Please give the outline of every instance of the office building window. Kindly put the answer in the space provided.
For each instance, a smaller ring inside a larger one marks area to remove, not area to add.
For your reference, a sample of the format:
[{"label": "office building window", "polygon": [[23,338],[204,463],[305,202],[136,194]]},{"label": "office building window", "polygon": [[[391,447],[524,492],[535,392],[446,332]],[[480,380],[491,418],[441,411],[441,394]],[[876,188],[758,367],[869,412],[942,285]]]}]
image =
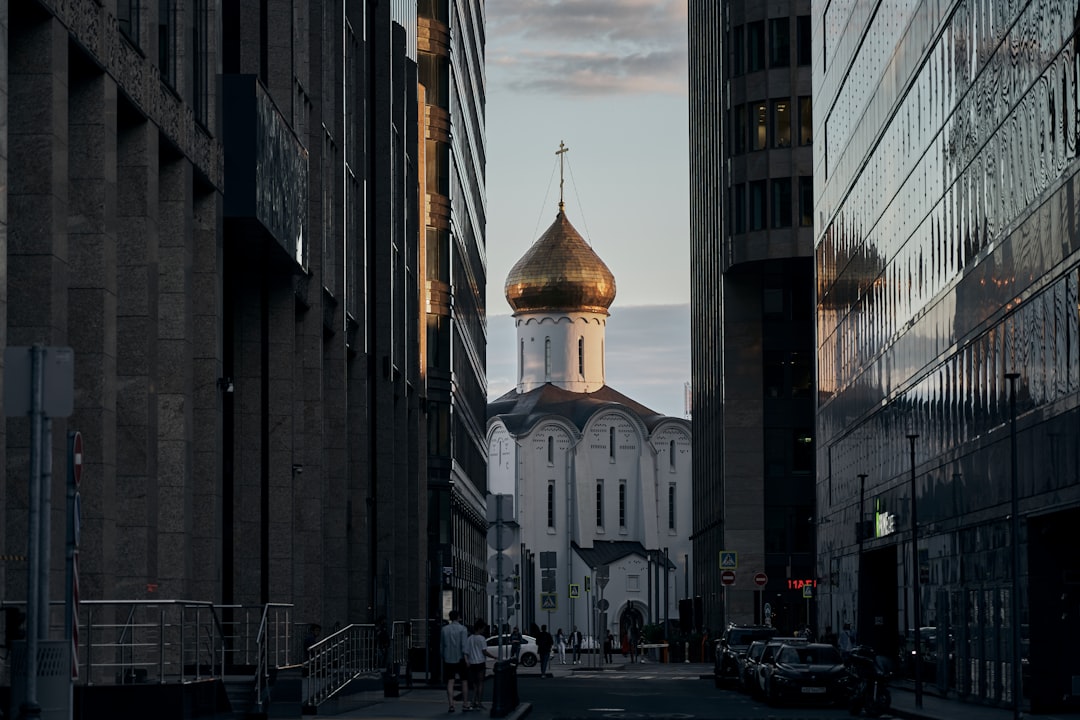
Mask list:
[{"label": "office building window", "polygon": [[807,428],[793,430],[792,472],[796,474],[807,474],[812,472],[814,467],[814,463],[813,440],[811,431]]},{"label": "office building window", "polygon": [[771,197],[772,203],[772,228],[778,228],[790,227],[792,221],[791,182],[790,178],[772,179]]},{"label": "office building window", "polygon": [[135,46],[139,48],[140,38],[139,28],[140,26],[140,0],[117,0],[117,5],[116,10],[118,27],[122,34]]},{"label": "office building window", "polygon": [[765,65],[764,21],[750,23],[746,26],[747,32],[746,44],[747,46],[747,72],[753,72],[763,70]]},{"label": "office building window", "polygon": [[801,176],[798,178],[799,186],[799,225],[805,227],[809,227],[813,225],[813,180],[812,176]]},{"label": "office building window", "polygon": [[731,138],[732,154],[741,154],[746,152],[748,130],[747,129],[747,106],[741,104],[734,108],[731,126]]},{"label": "office building window", "polygon": [[735,234],[746,233],[746,186],[743,184],[734,185],[730,190],[730,200],[731,206],[730,215],[732,219],[730,231]]},{"label": "office building window", "polygon": [[585,364],[584,360],[585,344],[583,336],[578,338],[578,369],[579,375],[584,376]]},{"label": "office building window", "polygon": [[805,96],[799,98],[799,145],[811,145],[813,129],[812,104],[811,97]]},{"label": "office building window", "polygon": [[790,102],[786,100],[772,102],[774,146],[780,148],[786,148],[791,146],[791,113]]},{"label": "office building window", "polygon": [[751,150],[761,150],[766,149],[767,145],[768,106],[766,102],[762,101],[753,104],[751,108],[751,120],[753,124],[751,135]]},{"label": "office building window", "polygon": [[797,16],[797,61],[798,65],[810,65],[812,56],[812,47],[811,20],[810,16]]},{"label": "office building window", "polygon": [[640,576],[635,574],[636,575],[627,575],[627,584],[626,589],[630,592],[640,592]]},{"label": "office building window", "polygon": [[788,17],[769,19],[769,67],[787,67],[790,63],[790,25]]},{"label": "office building window", "polygon": [[765,229],[765,202],[766,180],[750,182],[749,187],[749,223],[751,232]]},{"label": "office building window", "polygon": [[548,466],[554,466],[554,443],[553,436],[550,434],[547,438],[547,462]]},{"label": "office building window", "polygon": [[603,480],[599,478],[596,482],[595,497],[596,524],[597,528],[603,528],[604,522],[603,493]]},{"label": "office building window", "polygon": [[555,528],[555,485],[554,481],[549,481],[547,489],[547,526],[550,530]]},{"label": "office building window", "polygon": [[615,462],[616,450],[615,444],[616,442],[616,431],[614,425],[609,428],[609,458],[610,462]]},{"label": "office building window", "polygon": [[732,77],[744,74],[744,55],[745,51],[744,40],[744,27],[740,25],[732,29],[731,36],[731,59]]},{"label": "office building window", "polygon": [[673,532],[676,528],[676,485],[673,483],[668,486],[668,529]]},{"label": "office building window", "polygon": [[158,68],[162,80],[173,88],[176,84],[175,63],[176,54],[175,49],[175,7],[174,0],[159,0],[158,31],[159,52],[158,57]]},{"label": "office building window", "polygon": [[621,479],[619,483],[618,496],[619,528],[626,529],[627,495],[626,481]]}]

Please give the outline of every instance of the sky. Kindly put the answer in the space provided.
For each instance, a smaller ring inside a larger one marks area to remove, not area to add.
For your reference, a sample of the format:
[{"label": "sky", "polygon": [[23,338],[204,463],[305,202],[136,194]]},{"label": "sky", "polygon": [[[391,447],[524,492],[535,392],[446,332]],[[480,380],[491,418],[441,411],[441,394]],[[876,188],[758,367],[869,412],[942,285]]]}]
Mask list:
[{"label": "sky", "polygon": [[489,398],[496,398],[514,387],[514,325],[504,294],[504,282],[512,266],[555,219],[559,197],[559,163],[555,152],[563,141],[567,147],[564,192],[567,217],[614,273],[617,290],[607,327],[607,384],[660,413],[684,416],[683,387],[689,380],[689,194],[687,52],[687,0],[494,0],[486,4],[487,257],[488,367]]}]

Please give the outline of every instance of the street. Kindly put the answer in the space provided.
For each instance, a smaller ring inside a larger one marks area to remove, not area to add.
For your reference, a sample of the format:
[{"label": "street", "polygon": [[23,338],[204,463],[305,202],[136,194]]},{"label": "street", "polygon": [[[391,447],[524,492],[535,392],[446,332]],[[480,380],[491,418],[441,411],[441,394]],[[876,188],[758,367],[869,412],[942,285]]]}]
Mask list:
[{"label": "street", "polygon": [[836,707],[786,707],[772,708],[734,690],[716,689],[711,679],[687,672],[680,673],[678,666],[645,665],[642,670],[597,672],[584,671],[550,678],[527,676],[519,678],[519,695],[523,701],[532,703],[531,720],[765,720],[770,718],[794,720],[837,720],[850,717],[845,709]]}]

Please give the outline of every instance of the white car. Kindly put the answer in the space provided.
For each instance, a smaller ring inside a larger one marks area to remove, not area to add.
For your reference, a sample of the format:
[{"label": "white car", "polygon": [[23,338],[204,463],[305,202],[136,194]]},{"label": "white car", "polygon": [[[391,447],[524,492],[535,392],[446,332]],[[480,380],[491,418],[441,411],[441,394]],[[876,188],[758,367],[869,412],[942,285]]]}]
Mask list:
[{"label": "white car", "polygon": [[[538,663],[539,655],[536,640],[533,636],[522,634],[522,641],[518,657],[519,663],[526,667],[533,667]],[[502,650],[499,654],[499,636],[490,636],[487,641],[487,648],[501,659],[508,659],[511,655],[511,648],[510,635],[505,633],[502,637]],[[489,666],[493,665],[495,658],[488,658],[487,662]]]}]

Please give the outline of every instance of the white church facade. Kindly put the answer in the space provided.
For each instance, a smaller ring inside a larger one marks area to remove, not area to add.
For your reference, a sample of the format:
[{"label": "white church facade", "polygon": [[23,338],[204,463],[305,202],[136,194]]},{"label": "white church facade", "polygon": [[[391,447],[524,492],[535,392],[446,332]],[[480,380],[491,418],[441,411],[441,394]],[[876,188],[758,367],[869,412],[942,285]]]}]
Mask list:
[{"label": "white church facade", "polygon": [[[505,287],[507,299],[513,309],[517,332],[518,377],[516,388],[488,404],[488,492],[513,496],[520,543],[513,553],[519,571],[520,607],[508,622],[527,632],[531,621],[568,633],[575,625],[584,634],[602,638],[608,630],[622,642],[630,627],[678,620],[678,600],[692,593],[684,572],[691,566],[691,437],[689,420],[661,415],[614,390],[605,383],[604,335],[616,288],[612,273],[567,220],[562,201],[555,221],[510,271]],[[602,590],[597,576],[606,577]]]}]

